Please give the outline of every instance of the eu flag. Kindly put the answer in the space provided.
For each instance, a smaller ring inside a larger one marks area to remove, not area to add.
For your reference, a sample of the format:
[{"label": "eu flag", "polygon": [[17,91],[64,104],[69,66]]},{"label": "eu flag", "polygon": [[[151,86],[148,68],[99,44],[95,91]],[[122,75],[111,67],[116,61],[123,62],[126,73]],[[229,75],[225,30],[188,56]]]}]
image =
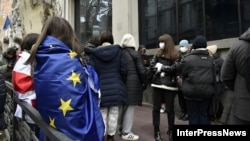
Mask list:
[{"label": "eu flag", "polygon": [[11,22],[8,16],[7,16],[4,23],[3,28],[3,30],[7,30],[9,26],[11,23]]},{"label": "eu flag", "polygon": [[98,105],[99,104],[98,97],[99,87],[97,73],[89,66],[83,66],[80,61],[79,57],[77,57],[75,52],[69,49],[69,47],[59,40],[51,36],[47,36],[38,48],[36,56],[36,65],[34,71],[34,83],[37,96],[36,103],[36,107],[45,121],[52,127],[62,132],[72,139],[82,141],[102,141],[104,136],[104,123]]}]

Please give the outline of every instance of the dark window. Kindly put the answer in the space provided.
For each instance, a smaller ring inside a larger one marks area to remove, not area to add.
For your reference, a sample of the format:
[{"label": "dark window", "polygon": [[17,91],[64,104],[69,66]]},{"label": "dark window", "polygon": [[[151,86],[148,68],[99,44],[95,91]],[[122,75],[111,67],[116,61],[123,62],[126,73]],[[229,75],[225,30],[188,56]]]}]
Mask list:
[{"label": "dark window", "polygon": [[140,43],[145,44],[147,48],[155,47],[157,42],[158,36],[164,33],[168,33],[174,37],[175,43],[184,38],[190,41],[198,34],[205,35],[208,41],[221,39],[228,38],[233,38],[237,37],[249,27],[250,23],[250,9],[248,8],[250,5],[250,0],[156,0],[140,0],[139,6],[140,12],[139,11],[140,21]]},{"label": "dark window", "polygon": [[206,36],[208,40],[214,40],[226,38],[235,37],[239,36],[239,29],[238,6],[238,1],[236,0],[205,0],[205,4],[206,8],[205,12],[206,16]]},{"label": "dark window", "polygon": [[94,37],[99,36],[102,31],[108,30],[112,32],[112,0],[80,0],[76,1],[75,2],[75,29],[78,36],[82,44],[85,45],[90,38]]},{"label": "dark window", "polygon": [[139,14],[140,19],[139,23],[140,33],[140,44],[142,44],[146,46],[146,48],[153,48],[157,47],[157,40],[160,35],[167,33],[171,35],[175,40],[176,32],[176,5],[175,0],[167,0],[169,1],[163,0],[140,0],[139,3]]},{"label": "dark window", "polygon": [[190,40],[192,40],[195,36],[199,34],[204,35],[204,23],[203,4],[202,0],[194,0],[196,1],[188,0],[179,0],[178,7],[178,28],[179,40],[185,39]]},{"label": "dark window", "polygon": [[157,7],[157,40],[158,38],[158,37],[164,34],[170,34],[175,40],[176,34],[176,5],[175,0],[167,0],[169,1],[163,0],[158,0]]},{"label": "dark window", "polygon": [[140,7],[140,24],[139,28],[141,29],[140,32],[140,37],[141,43],[139,44],[142,44],[146,46],[146,48],[154,48],[156,47],[156,43],[155,40],[157,36],[157,31],[156,33],[157,28],[156,24],[157,12],[156,7],[157,9],[157,2],[154,0],[140,0],[140,5],[142,5],[142,7]]},{"label": "dark window", "polygon": [[240,3],[241,13],[242,27],[241,32],[243,32],[247,30],[250,26],[250,13],[249,15],[250,11],[250,7],[249,9],[250,5],[250,0],[241,0]]}]

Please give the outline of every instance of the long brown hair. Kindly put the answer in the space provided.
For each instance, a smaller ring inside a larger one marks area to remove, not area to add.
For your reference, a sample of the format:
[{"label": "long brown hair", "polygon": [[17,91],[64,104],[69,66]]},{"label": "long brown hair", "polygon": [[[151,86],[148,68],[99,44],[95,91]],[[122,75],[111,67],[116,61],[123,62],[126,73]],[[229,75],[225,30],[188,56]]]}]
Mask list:
[{"label": "long brown hair", "polygon": [[32,65],[34,62],[36,53],[39,46],[43,41],[46,36],[49,35],[54,37],[58,39],[67,45],[71,50],[76,52],[79,57],[82,58],[83,63],[85,63],[85,61],[83,57],[81,55],[81,45],[74,31],[71,26],[67,20],[61,17],[55,16],[51,16],[53,17],[49,17],[43,26],[42,31],[40,35],[37,40],[37,41],[34,45],[31,50],[31,54],[26,63],[27,64],[31,63]]},{"label": "long brown hair", "polygon": [[178,55],[178,53],[175,47],[175,45],[171,35],[167,34],[164,34],[159,37],[159,42],[164,42],[165,45],[163,49],[159,49],[157,52],[157,57],[163,57],[167,58],[171,60],[175,60]]}]

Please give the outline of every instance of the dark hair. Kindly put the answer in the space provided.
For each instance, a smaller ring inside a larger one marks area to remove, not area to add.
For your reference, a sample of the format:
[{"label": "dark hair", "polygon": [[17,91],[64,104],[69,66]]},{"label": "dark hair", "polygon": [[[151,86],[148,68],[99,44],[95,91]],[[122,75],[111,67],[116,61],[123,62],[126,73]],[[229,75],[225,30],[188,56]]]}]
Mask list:
[{"label": "dark hair", "polygon": [[93,37],[89,39],[88,42],[89,43],[97,47],[98,46],[100,45],[99,37]]},{"label": "dark hair", "polygon": [[4,45],[5,44],[9,44],[9,38],[8,37],[4,37],[3,40]]},{"label": "dark hair", "polygon": [[142,45],[139,45],[139,50],[138,48],[139,52],[142,51],[145,53],[146,53],[146,49],[144,45],[140,44]]},{"label": "dark hair", "polygon": [[113,44],[114,42],[113,36],[111,32],[107,31],[103,31],[100,36],[100,45],[101,45],[105,42],[109,42],[107,43]]},{"label": "dark hair", "polygon": [[37,33],[30,33],[26,35],[25,34],[25,38],[24,36],[22,43],[21,44],[21,51],[26,50],[30,51],[32,47],[36,42],[39,36],[39,34]]},{"label": "dark hair", "polygon": [[165,43],[165,47],[162,49],[158,50],[157,55],[158,57],[163,56],[166,58],[170,59],[171,60],[175,60],[178,55],[178,53],[175,47],[175,46],[172,36],[168,34],[164,34],[159,37],[159,42],[163,42]]},{"label": "dark hair", "polygon": [[42,31],[40,35],[37,40],[37,41],[34,45],[31,50],[31,54],[29,58],[26,63],[26,64],[33,63],[35,59],[35,55],[39,46],[43,41],[46,36],[49,35],[54,37],[58,39],[68,46],[71,50],[76,52],[78,56],[82,58],[83,63],[85,63],[85,61],[82,56],[81,53],[81,45],[73,29],[67,20],[61,17],[55,16],[53,16],[48,18],[43,26]]},{"label": "dark hair", "polygon": [[14,37],[13,41],[19,45],[21,45],[22,41],[22,38],[16,37]]},{"label": "dark hair", "polygon": [[9,54],[16,56],[14,55],[16,55],[16,51],[17,51],[16,47],[11,47],[7,49],[6,53]]}]

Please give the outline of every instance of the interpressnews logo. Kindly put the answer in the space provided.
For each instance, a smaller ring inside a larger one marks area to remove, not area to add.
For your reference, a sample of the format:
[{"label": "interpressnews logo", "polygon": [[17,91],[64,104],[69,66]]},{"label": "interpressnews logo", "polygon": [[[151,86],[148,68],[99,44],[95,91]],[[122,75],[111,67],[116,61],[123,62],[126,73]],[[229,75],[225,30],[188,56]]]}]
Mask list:
[{"label": "interpressnews logo", "polygon": [[226,129],[224,129],[213,131],[201,129],[191,130],[186,129],[186,130],[177,129],[177,135],[176,133],[177,138],[179,135],[179,137],[184,136],[235,136],[233,137],[238,136],[247,136],[247,132],[245,131],[238,131]]}]

